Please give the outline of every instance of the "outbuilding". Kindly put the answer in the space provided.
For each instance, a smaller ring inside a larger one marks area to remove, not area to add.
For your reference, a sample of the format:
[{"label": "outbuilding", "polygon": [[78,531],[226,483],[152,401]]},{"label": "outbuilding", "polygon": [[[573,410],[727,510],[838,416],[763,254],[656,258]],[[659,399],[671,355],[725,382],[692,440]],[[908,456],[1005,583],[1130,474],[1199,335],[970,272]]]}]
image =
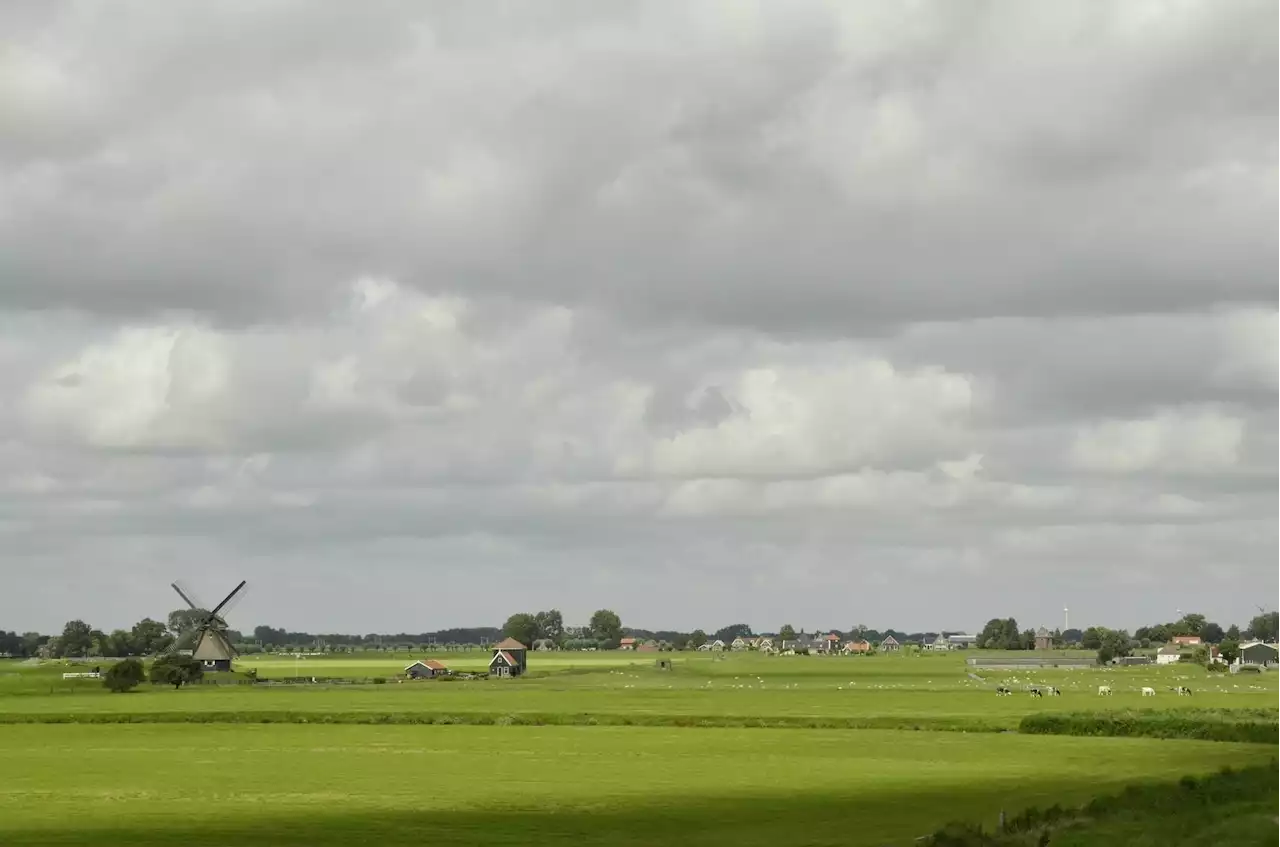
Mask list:
[{"label": "outbuilding", "polygon": [[1276,664],[1278,659],[1278,653],[1277,646],[1268,644],[1258,641],[1244,643],[1240,646],[1238,663],[1244,665],[1256,665],[1266,667]]},{"label": "outbuilding", "polygon": [[416,661],[404,669],[405,675],[412,679],[429,679],[449,674],[449,670],[445,664],[437,660],[430,659]]}]

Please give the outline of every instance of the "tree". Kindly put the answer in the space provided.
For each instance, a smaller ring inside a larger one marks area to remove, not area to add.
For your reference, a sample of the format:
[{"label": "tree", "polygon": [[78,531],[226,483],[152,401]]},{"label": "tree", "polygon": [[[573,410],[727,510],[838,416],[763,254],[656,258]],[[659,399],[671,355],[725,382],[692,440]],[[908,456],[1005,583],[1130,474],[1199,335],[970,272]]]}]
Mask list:
[{"label": "tree", "polygon": [[716,631],[714,638],[723,641],[727,644],[731,643],[735,638],[750,638],[753,634],[750,626],[744,623],[740,623],[724,627]]},{"label": "tree", "polygon": [[1131,639],[1127,631],[1121,630],[1117,631],[1111,630],[1105,630],[1101,636],[1101,642],[1098,650],[1097,659],[1099,664],[1106,664],[1113,658],[1124,657],[1130,655],[1131,651],[1130,643]]},{"label": "tree", "polygon": [[[201,624],[208,618],[209,614],[207,610],[189,608],[176,610],[170,613],[167,618],[169,629],[173,635],[180,649],[190,649],[195,646],[196,635]],[[212,627],[222,631],[227,630],[227,623],[219,616],[215,616],[212,621]]]},{"label": "tree", "polygon": [[533,642],[539,638],[539,625],[535,616],[527,613],[518,613],[509,617],[503,628],[503,634],[516,640],[527,646],[532,646]]},{"label": "tree", "polygon": [[558,646],[564,641],[564,627],[562,613],[557,608],[546,611],[540,611],[534,616],[538,626],[538,637],[549,639]]},{"label": "tree", "polygon": [[199,681],[203,676],[203,669],[199,661],[186,656],[174,654],[168,654],[156,660],[153,664],[150,671],[150,678],[153,683],[171,684],[177,689],[183,685]]},{"label": "tree", "polygon": [[1219,644],[1223,639],[1225,635],[1223,628],[1218,624],[1214,622],[1206,622],[1203,627],[1200,634],[1203,640],[1208,643],[1215,644]]},{"label": "tree", "polygon": [[1010,618],[1006,619],[993,619],[989,620],[978,637],[978,644],[979,648],[1008,650],[1015,649],[1022,649],[1022,635],[1019,631],[1016,619]]},{"label": "tree", "polygon": [[1083,637],[1083,634],[1081,630],[1074,628],[1070,628],[1063,631],[1061,637],[1064,644],[1075,644],[1080,643]]},{"label": "tree", "polygon": [[1263,613],[1252,618],[1248,628],[1247,635],[1254,639],[1273,644],[1277,639],[1277,631],[1280,626],[1280,613],[1274,612],[1267,613]]},{"label": "tree", "polygon": [[164,624],[148,617],[136,623],[132,628],[130,635],[134,650],[140,655],[151,655],[166,649],[173,640],[168,633]]},{"label": "tree", "polygon": [[622,624],[619,616],[611,610],[602,609],[595,612],[590,619],[589,626],[593,636],[598,640],[615,644],[622,638]]},{"label": "tree", "polygon": [[1232,624],[1227,629],[1225,633],[1224,640],[1229,640],[1239,642],[1241,635],[1238,625]]},{"label": "tree", "polygon": [[135,651],[131,634],[124,630],[118,629],[107,635],[102,635],[97,640],[100,655],[106,657],[123,657],[132,655]]},{"label": "tree", "polygon": [[133,689],[143,682],[146,676],[142,662],[136,659],[129,658],[112,665],[103,676],[103,685],[114,693],[123,693]]},{"label": "tree", "polygon": [[781,627],[779,634],[779,639],[783,641],[793,641],[796,637],[796,632],[792,625],[786,624]]},{"label": "tree", "polygon": [[1184,615],[1182,619],[1172,625],[1172,635],[1178,635],[1201,636],[1204,627],[1206,623],[1205,615],[1193,613],[1189,613]]},{"label": "tree", "polygon": [[1103,640],[1107,630],[1101,627],[1089,627],[1082,633],[1081,645],[1084,649],[1097,650],[1101,648]]},{"label": "tree", "polygon": [[1208,647],[1202,644],[1195,647],[1192,652],[1191,661],[1198,665],[1205,666],[1209,664],[1210,653]]},{"label": "tree", "polygon": [[1228,663],[1234,662],[1239,656],[1240,652],[1238,640],[1230,639],[1226,639],[1219,645],[1219,649],[1222,659]]},{"label": "tree", "polygon": [[687,644],[696,650],[708,642],[708,637],[704,630],[697,629],[690,635]]},{"label": "tree", "polygon": [[63,657],[70,656],[88,656],[95,646],[93,633],[93,629],[85,622],[77,619],[66,623],[62,634],[58,640],[58,655]]}]

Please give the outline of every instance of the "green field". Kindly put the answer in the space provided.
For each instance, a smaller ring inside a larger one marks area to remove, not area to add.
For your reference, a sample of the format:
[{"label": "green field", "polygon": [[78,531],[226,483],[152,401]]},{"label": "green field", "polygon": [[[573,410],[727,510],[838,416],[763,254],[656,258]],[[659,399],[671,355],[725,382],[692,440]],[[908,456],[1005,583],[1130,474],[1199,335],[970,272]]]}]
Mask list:
[{"label": "green field", "polygon": [[[602,844],[909,844],[951,819],[994,823],[1001,808],[1013,815],[1028,805],[1077,804],[1136,781],[1158,781],[1266,763],[1276,755],[1275,745],[1136,738],[1087,738],[1009,733],[1024,715],[1045,711],[1171,710],[1190,715],[1272,714],[1278,705],[1275,675],[1212,676],[1195,667],[996,672],[975,681],[959,655],[859,658],[674,655],[674,670],[657,670],[652,656],[613,653],[532,655],[530,677],[518,680],[397,682],[407,657],[257,659],[260,678],[388,676],[386,685],[204,685],[178,691],[152,685],[126,695],[110,695],[93,681],[62,681],[63,666],[0,665],[0,729],[0,844],[527,844],[533,841]],[[995,697],[996,683],[1057,685],[1062,698]],[[341,725],[378,716],[446,716],[442,723],[498,725]],[[531,726],[506,723],[595,721],[632,721],[649,726]],[[483,654],[443,656],[457,670],[484,666]],[[727,719],[793,728],[712,728]],[[1194,697],[1174,697],[1169,686],[1191,685]],[[823,729],[827,721],[882,728]],[[127,724],[76,724],[100,719],[141,721]],[[1099,684],[1111,685],[1115,697],[1096,697]],[[158,720],[215,720],[175,726]],[[1143,685],[1157,688],[1157,697],[1140,697]]]}]

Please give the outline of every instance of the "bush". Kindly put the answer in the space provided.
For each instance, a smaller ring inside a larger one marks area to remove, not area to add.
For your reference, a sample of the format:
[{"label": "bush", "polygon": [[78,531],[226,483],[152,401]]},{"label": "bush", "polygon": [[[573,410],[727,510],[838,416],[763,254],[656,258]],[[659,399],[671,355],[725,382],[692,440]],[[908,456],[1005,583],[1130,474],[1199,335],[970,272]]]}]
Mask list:
[{"label": "bush", "polygon": [[177,689],[183,685],[196,682],[203,678],[203,669],[200,663],[192,658],[178,655],[170,654],[157,659],[150,671],[150,679],[152,683],[171,684]]},{"label": "bush", "polygon": [[107,670],[102,679],[104,686],[114,693],[124,693],[134,689],[143,682],[146,676],[143,663],[136,659],[126,659],[113,665]]},{"label": "bush", "polygon": [[1157,711],[1093,713],[1038,713],[1025,716],[1019,724],[1019,731],[1028,734],[1047,734],[1085,736],[1146,737],[1275,744],[1280,743],[1280,729],[1275,712],[1267,710],[1216,710],[1205,709],[1192,712],[1163,712]]},{"label": "bush", "polygon": [[377,677],[372,679],[372,683],[376,685],[381,684],[386,684],[387,680],[382,677]]}]

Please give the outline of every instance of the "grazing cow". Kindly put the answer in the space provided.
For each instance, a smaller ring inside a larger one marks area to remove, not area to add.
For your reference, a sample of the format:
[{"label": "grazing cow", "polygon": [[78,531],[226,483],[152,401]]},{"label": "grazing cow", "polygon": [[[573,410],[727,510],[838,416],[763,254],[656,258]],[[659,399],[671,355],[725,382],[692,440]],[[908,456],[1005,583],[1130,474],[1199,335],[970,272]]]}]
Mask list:
[{"label": "grazing cow", "polygon": [[1012,690],[1004,686],[998,686],[996,690],[997,696],[1007,696],[1012,694]]},{"label": "grazing cow", "polygon": [[1156,694],[1154,688],[1148,687],[1143,687],[1141,690],[1141,696],[1155,696]]},{"label": "grazing cow", "polygon": [[1111,687],[1106,685],[1098,686],[1097,694],[1100,696],[1112,696],[1112,691]]},{"label": "grazing cow", "polygon": [[1049,687],[1047,690],[1047,694],[1050,696],[1061,696],[1061,692],[1058,688],[1054,687]]},{"label": "grazing cow", "polygon": [[1039,688],[1034,688],[1029,690],[1032,697],[1039,698],[1043,698],[1043,693]]},{"label": "grazing cow", "polygon": [[1171,689],[1179,696],[1191,696],[1193,691],[1188,687],[1182,686],[1178,686]]}]

